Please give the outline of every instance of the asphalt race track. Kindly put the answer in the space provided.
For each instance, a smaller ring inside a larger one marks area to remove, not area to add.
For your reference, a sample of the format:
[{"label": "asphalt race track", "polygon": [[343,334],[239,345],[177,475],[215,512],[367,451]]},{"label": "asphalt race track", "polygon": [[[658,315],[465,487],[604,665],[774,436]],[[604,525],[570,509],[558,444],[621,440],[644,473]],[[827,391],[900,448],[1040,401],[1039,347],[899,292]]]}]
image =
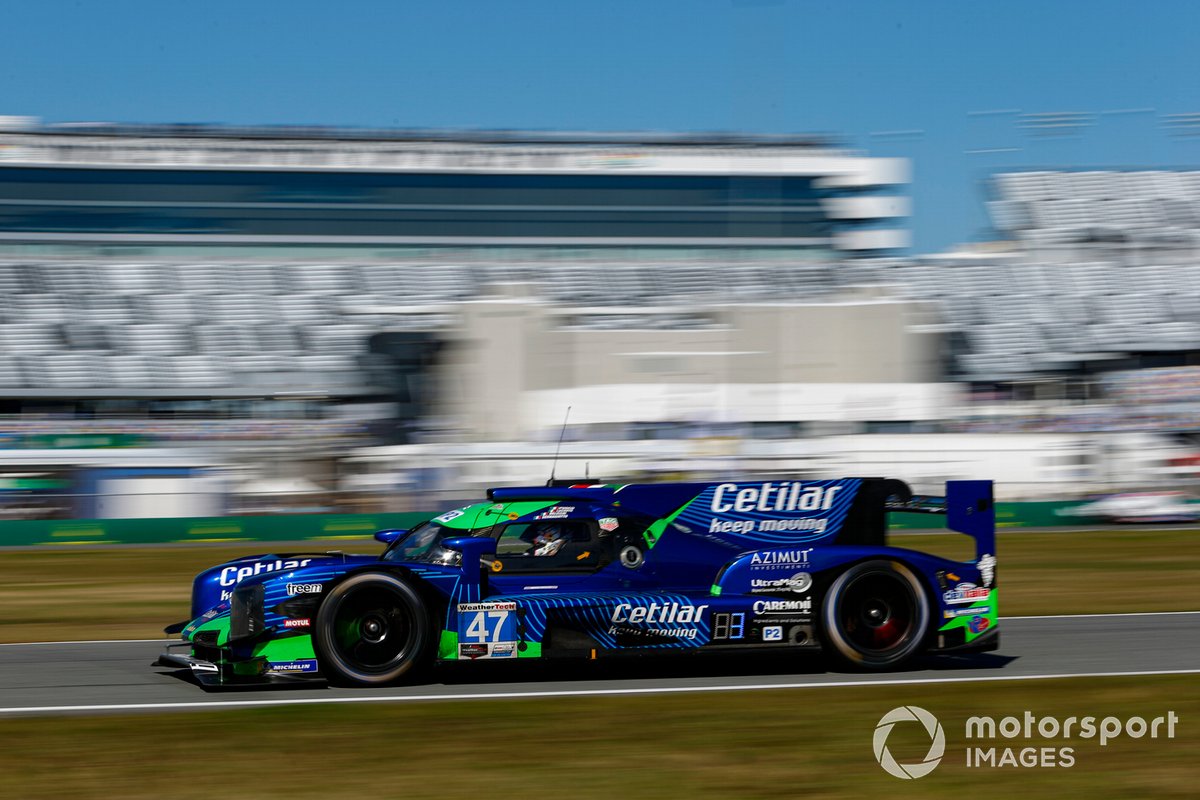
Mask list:
[{"label": "asphalt race track", "polygon": [[455,666],[437,671],[434,684],[368,690],[335,689],[319,684],[206,692],[189,680],[187,673],[150,666],[166,641],[67,642],[0,645],[0,716],[66,713],[144,712],[229,707],[323,703],[425,701],[479,698],[697,692],[849,685],[1001,680],[1128,674],[1200,673],[1200,611],[1156,614],[1124,614],[1004,618],[1000,651],[961,657],[932,657],[908,671],[881,675],[827,671],[823,658],[773,655],[656,658],[549,664],[493,663]]}]

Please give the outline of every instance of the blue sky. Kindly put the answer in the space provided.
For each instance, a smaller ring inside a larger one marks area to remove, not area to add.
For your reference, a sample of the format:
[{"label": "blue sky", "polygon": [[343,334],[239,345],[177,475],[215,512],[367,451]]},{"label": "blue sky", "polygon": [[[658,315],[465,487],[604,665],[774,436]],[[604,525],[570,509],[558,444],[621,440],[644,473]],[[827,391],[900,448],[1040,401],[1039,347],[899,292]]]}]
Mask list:
[{"label": "blue sky", "polygon": [[[826,133],[875,154],[914,158],[915,250],[928,251],[982,236],[986,225],[980,183],[992,169],[1021,165],[1200,167],[1200,137],[1170,137],[1163,129],[1164,114],[1200,112],[1200,7],[1190,2],[800,2],[796,0],[652,0],[601,3],[539,0],[478,2],[231,2],[15,1],[6,5],[0,54],[0,114],[35,115],[49,121],[97,120],[162,122],[297,123],[363,126]],[[1083,111],[1089,123],[1071,136],[1034,136],[1019,126],[1017,112]]]}]

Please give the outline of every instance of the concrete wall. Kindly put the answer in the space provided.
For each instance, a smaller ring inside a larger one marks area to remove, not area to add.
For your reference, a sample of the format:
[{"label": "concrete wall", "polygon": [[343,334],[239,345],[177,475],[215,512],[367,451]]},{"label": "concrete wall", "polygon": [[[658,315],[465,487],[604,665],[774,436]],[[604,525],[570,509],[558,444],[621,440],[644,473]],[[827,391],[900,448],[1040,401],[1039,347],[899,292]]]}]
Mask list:
[{"label": "concrete wall", "polygon": [[[909,325],[924,312],[920,304],[881,298],[863,298],[823,304],[745,304],[686,310],[710,315],[715,327],[700,329],[649,329],[597,330],[568,326],[579,311],[548,306],[522,296],[520,287],[508,287],[507,295],[460,305],[462,319],[441,374],[442,407],[453,417],[466,421],[466,435],[488,441],[524,439],[548,425],[535,394],[553,392],[560,409],[554,424],[561,423],[560,398],[613,386],[615,392],[647,397],[672,394],[681,399],[674,413],[669,407],[645,418],[637,402],[596,421],[641,421],[675,419],[718,418],[708,405],[721,397],[719,418],[730,421],[827,419],[829,414],[793,400],[763,417],[761,405],[744,399],[763,386],[772,406],[780,407],[780,386],[863,384],[862,394],[878,398],[881,384],[896,384],[895,397],[911,396],[913,386],[939,381],[940,335]],[[926,412],[907,418],[865,407],[859,420],[936,418]],[[834,394],[855,407],[857,389],[844,387]],[[820,396],[809,393],[818,406],[826,404]]]}]

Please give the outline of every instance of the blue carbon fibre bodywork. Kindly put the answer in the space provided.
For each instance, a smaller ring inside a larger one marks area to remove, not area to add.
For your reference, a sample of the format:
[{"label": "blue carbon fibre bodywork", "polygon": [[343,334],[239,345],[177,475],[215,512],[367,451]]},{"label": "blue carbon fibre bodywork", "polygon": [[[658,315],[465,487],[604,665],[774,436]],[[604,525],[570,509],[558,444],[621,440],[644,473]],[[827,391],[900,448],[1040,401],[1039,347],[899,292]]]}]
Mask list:
[{"label": "blue carbon fibre bodywork", "polygon": [[[197,576],[193,590],[192,621],[183,631],[200,653],[217,649],[227,661],[258,659],[260,671],[295,670],[293,662],[315,660],[310,635],[322,598],[345,578],[365,571],[396,574],[419,591],[440,633],[436,657],[447,660],[705,650],[738,647],[819,647],[826,594],[836,577],[864,562],[892,564],[910,572],[929,606],[928,650],[993,649],[997,640],[994,519],[990,481],[949,481],[944,498],[913,498],[904,483],[870,477],[815,481],[789,480],[649,485],[511,488],[489,490],[489,501],[437,516],[462,534],[442,544],[460,554],[461,565],[395,560],[373,555],[284,554],[249,557],[213,567]],[[886,512],[898,510],[943,514],[948,527],[976,539],[976,560],[962,563],[886,543]],[[575,525],[576,539],[556,562],[495,549],[508,526],[532,526],[548,520]]]}]

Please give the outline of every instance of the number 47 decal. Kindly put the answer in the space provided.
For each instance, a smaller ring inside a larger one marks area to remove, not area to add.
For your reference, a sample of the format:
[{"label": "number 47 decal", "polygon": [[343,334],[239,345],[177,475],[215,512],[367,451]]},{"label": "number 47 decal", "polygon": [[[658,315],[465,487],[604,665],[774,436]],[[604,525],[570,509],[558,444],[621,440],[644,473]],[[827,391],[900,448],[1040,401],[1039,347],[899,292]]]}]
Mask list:
[{"label": "number 47 decal", "polygon": [[477,642],[482,643],[505,641],[501,637],[504,632],[505,624],[509,619],[511,612],[507,610],[476,611],[466,630],[464,636]]}]

